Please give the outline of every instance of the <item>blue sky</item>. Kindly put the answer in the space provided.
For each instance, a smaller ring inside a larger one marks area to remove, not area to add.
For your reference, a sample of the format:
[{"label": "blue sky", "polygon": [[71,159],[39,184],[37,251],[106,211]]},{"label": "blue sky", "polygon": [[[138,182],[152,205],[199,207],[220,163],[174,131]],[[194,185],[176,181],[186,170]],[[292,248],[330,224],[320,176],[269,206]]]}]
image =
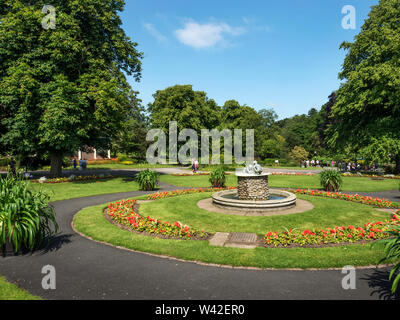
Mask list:
[{"label": "blue sky", "polygon": [[[244,1],[210,0],[127,0],[125,9],[122,15],[123,27],[128,36],[138,43],[138,49],[144,53],[142,79],[138,84],[131,78],[130,83],[135,90],[140,92],[139,97],[145,105],[153,101],[152,95],[158,90],[177,84],[192,84],[195,90],[204,91],[221,106],[226,100],[233,99],[257,109],[274,108],[280,119],[307,112],[312,107],[319,109],[326,101],[331,92],[339,87],[340,82],[338,76],[346,53],[338,48],[343,41],[351,41],[358,32],[370,10],[370,6],[377,4],[378,0],[251,0]],[[347,15],[342,13],[342,8],[346,5],[352,5],[356,10],[356,29],[343,29],[341,20]]]}]

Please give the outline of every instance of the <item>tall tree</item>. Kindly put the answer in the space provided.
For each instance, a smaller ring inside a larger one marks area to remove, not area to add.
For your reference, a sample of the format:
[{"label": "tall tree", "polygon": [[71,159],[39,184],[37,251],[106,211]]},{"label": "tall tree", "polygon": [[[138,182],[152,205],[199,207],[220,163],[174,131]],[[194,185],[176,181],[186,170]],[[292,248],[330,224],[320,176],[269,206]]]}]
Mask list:
[{"label": "tall tree", "polygon": [[220,109],[214,100],[208,98],[205,92],[199,91],[194,91],[191,85],[176,85],[163,90],[159,90],[153,95],[154,101],[148,105],[148,110],[150,114],[151,124],[153,128],[162,129],[168,131],[170,121],[176,121],[178,125],[178,130],[189,129],[193,129],[199,133],[201,129],[212,129],[218,126],[220,119]]},{"label": "tall tree", "polygon": [[41,12],[47,1],[30,1],[30,5],[21,0],[3,0],[1,5],[0,42],[0,127],[1,133],[0,144],[12,152],[24,155],[39,153],[49,153],[51,160],[51,175],[61,175],[62,157],[86,145],[98,148],[107,147],[111,138],[116,135],[126,116],[136,104],[136,94],[127,82],[125,75],[133,76],[139,82],[141,75],[141,62],[142,54],[135,49],[137,45],[128,38],[121,27],[122,22],[118,14],[124,9],[124,0],[75,0],[69,1],[57,0],[51,1],[55,9],[55,26],[44,28],[42,24],[45,15]]},{"label": "tall tree", "polygon": [[[330,144],[337,148],[351,148],[353,152],[359,152],[380,140],[384,141],[385,146],[389,147],[388,153],[396,163],[397,171],[400,171],[400,154],[397,148],[390,148],[391,145],[400,145],[400,132],[398,127],[400,122],[400,27],[399,19],[400,15],[400,4],[398,0],[380,0],[379,4],[373,7],[360,32],[352,43],[344,42],[340,47],[348,51],[343,64],[340,79],[345,81],[337,92],[336,102],[332,109],[332,116],[336,121],[328,130]],[[388,160],[384,156],[381,161]]]}]

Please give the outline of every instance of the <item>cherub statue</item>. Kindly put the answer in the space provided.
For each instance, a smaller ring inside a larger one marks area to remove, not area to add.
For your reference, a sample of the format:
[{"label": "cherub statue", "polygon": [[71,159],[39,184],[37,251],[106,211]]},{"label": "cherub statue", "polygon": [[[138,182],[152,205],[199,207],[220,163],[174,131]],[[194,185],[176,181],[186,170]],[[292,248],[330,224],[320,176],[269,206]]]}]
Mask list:
[{"label": "cherub statue", "polygon": [[257,174],[257,175],[261,174],[263,170],[261,166],[256,162],[258,161],[253,161],[253,164],[250,164],[245,167],[243,171],[247,174]]}]

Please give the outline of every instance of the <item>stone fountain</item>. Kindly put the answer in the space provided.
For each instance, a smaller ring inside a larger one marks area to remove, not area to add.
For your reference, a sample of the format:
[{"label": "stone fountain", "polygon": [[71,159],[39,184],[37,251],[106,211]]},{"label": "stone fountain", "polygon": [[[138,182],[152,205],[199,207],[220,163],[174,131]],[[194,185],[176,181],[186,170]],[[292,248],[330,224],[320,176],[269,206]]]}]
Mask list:
[{"label": "stone fountain", "polygon": [[268,180],[269,172],[264,172],[261,166],[255,160],[253,163],[248,165],[242,170],[237,170],[235,173],[238,179],[237,190],[226,190],[215,193],[212,195],[213,205],[226,209],[230,208],[235,210],[252,211],[259,212],[290,209],[296,205],[296,196],[292,193],[286,191],[274,189],[269,189]]}]

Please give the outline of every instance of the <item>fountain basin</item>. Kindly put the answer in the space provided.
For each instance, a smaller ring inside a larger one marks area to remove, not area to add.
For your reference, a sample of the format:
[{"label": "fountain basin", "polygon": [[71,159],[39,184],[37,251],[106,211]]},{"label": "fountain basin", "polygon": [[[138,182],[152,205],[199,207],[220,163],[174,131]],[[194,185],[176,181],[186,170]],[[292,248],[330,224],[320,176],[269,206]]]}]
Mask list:
[{"label": "fountain basin", "polygon": [[237,190],[226,190],[214,193],[212,196],[213,205],[221,208],[248,211],[261,212],[270,211],[285,210],[291,208],[295,206],[297,198],[294,194],[286,191],[274,189],[269,189],[269,200],[243,200],[239,199]]}]

